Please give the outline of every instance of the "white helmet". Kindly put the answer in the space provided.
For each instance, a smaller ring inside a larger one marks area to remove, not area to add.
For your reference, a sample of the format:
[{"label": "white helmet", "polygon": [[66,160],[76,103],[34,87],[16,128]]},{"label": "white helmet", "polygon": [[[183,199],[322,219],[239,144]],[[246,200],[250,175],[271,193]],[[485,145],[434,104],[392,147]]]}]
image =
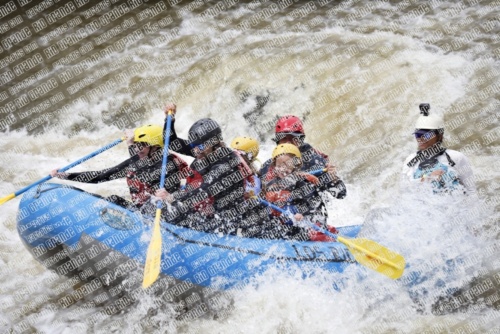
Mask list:
[{"label": "white helmet", "polygon": [[415,127],[417,129],[427,129],[431,130],[444,129],[444,121],[440,116],[436,115],[429,115],[430,104],[426,103],[423,103],[419,105],[420,112],[421,114],[417,120]]}]

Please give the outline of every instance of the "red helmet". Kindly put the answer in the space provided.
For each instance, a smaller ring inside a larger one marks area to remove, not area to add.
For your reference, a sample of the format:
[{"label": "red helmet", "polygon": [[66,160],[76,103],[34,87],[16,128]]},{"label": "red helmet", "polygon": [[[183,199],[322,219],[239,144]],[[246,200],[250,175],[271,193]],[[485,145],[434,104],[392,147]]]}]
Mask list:
[{"label": "red helmet", "polygon": [[281,117],[276,124],[275,133],[293,133],[300,134],[304,135],[304,131],[302,122],[301,121],[298,117],[291,115]]}]

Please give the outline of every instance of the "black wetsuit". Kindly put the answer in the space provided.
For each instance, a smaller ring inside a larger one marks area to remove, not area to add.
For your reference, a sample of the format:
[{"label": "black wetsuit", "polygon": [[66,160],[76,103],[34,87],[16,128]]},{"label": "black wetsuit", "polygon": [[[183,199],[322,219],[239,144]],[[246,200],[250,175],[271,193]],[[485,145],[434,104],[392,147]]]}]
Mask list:
[{"label": "black wetsuit", "polygon": [[[159,189],[162,163],[162,150],[157,150],[148,157],[140,160],[138,155],[134,155],[121,163],[113,167],[99,171],[92,171],[73,173],[69,173],[67,179],[73,181],[88,183],[99,183],[122,178],[126,178],[129,187],[132,203],[129,202],[119,196],[113,195],[107,198],[109,200],[117,204],[131,208],[139,208]],[[178,190],[180,186],[180,180],[187,177],[190,173],[186,162],[179,157],[170,154],[168,158],[167,169],[167,176],[165,180],[165,189],[169,192],[173,192]]]}]

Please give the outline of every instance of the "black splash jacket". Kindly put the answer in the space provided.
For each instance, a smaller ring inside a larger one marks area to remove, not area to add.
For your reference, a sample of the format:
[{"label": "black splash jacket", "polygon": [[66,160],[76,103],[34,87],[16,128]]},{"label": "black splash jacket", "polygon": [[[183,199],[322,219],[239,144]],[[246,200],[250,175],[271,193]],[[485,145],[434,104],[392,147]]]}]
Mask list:
[{"label": "black splash jacket", "polygon": [[[159,188],[161,174],[162,160],[162,151],[156,151],[149,157],[140,160],[138,155],[133,156],[119,164],[113,167],[99,171],[92,171],[73,173],[69,173],[67,179],[73,181],[88,183],[99,183],[122,178],[126,178],[133,204],[138,207],[142,206]],[[176,155],[169,154],[167,166],[167,176],[165,180],[165,189],[169,192],[176,192],[180,187],[180,180],[190,175],[189,167],[186,162]]]},{"label": "black splash jacket", "polygon": [[[179,191],[173,194],[175,201],[168,207],[163,210],[166,220],[170,222],[178,223],[193,214],[202,212],[203,217],[211,219],[216,213],[227,221],[239,221],[245,213],[238,211],[237,204],[244,200],[244,180],[247,176],[238,156],[233,151],[231,148],[216,146],[215,150],[206,157],[201,159],[195,158],[190,167],[193,171],[201,176],[199,182],[192,186],[190,184],[185,190]],[[179,153],[195,157],[186,139],[178,138],[174,126],[172,122],[170,143],[169,148]],[[213,210],[204,210],[207,206],[212,206]]]}]

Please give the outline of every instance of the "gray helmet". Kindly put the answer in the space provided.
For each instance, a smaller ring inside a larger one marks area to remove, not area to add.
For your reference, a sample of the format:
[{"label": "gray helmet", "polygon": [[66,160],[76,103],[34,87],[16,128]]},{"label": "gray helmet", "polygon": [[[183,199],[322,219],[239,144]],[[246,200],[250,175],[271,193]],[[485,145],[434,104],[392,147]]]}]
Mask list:
[{"label": "gray helmet", "polygon": [[208,118],[204,118],[197,121],[193,124],[189,130],[189,141],[191,145],[196,145],[205,144],[210,146],[214,146],[222,141],[222,136],[221,129],[217,122],[212,119]]}]

